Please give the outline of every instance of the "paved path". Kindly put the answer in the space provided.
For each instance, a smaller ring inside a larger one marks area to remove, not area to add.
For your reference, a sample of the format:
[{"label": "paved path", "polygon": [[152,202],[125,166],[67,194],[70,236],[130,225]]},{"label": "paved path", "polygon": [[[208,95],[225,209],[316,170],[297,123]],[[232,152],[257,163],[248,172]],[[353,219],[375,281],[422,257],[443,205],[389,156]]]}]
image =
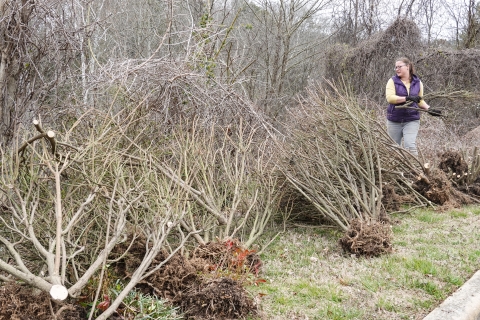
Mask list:
[{"label": "paved path", "polygon": [[480,271],[477,271],[468,281],[453,294],[449,297],[438,307],[425,317],[423,320],[480,320]]}]

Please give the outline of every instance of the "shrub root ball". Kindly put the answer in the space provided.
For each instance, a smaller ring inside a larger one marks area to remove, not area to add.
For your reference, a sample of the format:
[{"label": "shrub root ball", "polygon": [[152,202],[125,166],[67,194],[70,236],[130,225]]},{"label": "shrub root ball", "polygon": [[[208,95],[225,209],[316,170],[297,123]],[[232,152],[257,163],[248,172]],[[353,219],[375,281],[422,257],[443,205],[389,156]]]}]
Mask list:
[{"label": "shrub root ball", "polygon": [[[210,242],[195,248],[189,258],[177,253],[159,269],[139,284],[137,288],[146,293],[154,294],[170,301],[174,306],[178,306],[187,319],[244,319],[251,315],[257,314],[257,307],[254,301],[243,286],[242,280],[248,275],[242,273],[258,273],[256,267],[262,266],[258,256],[252,251],[244,249],[238,241],[233,240],[228,242]],[[120,261],[115,264],[115,269],[118,275],[128,278],[140,262],[139,258],[145,254],[145,247],[144,238],[135,242],[127,255]],[[160,263],[168,256],[168,252],[161,252],[154,260],[154,265]],[[120,254],[125,251],[123,247],[119,246],[116,252]],[[245,253],[244,260],[239,260],[238,253]]]},{"label": "shrub root ball", "polygon": [[438,168],[432,168],[427,175],[420,175],[414,183],[412,187],[423,196],[433,203],[442,206],[436,209],[445,211],[457,207],[468,204],[479,203],[477,196],[477,192],[480,188],[476,181],[469,185],[463,179],[464,175],[468,173],[468,165],[462,157],[460,153],[452,151],[448,151],[441,155],[441,161]]},{"label": "shrub root ball", "polygon": [[186,313],[187,319],[239,319],[244,318],[256,310],[256,307],[248,295],[247,291],[235,280],[228,278],[220,278],[218,279],[213,279],[207,282],[191,288],[184,296],[181,304],[182,308]]},{"label": "shrub root ball", "polygon": [[339,241],[344,251],[349,253],[361,255],[370,257],[392,252],[392,243],[391,245],[392,235],[391,226],[378,221],[370,222],[362,221],[358,219],[354,219],[350,222],[350,226],[345,235]]}]

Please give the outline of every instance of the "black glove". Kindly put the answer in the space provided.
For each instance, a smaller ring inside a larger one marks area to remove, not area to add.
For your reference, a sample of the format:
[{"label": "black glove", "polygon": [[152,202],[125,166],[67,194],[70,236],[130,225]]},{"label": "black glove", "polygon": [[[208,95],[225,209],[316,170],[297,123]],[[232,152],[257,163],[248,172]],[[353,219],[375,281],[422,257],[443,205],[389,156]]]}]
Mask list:
[{"label": "black glove", "polygon": [[419,103],[422,98],[420,96],[412,95],[413,96],[409,95],[406,97],[406,101],[411,101],[417,103]]},{"label": "black glove", "polygon": [[442,111],[440,110],[432,109],[428,109],[427,111],[430,115],[435,116],[442,116]]}]

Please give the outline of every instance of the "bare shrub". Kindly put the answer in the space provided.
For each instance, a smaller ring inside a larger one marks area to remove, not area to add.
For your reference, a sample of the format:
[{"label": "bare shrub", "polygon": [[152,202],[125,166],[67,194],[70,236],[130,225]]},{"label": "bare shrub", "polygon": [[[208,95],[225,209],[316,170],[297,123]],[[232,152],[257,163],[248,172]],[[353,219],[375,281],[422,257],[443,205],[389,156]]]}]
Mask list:
[{"label": "bare shrub", "polygon": [[359,105],[357,98],[350,92],[338,88],[331,84],[327,87],[314,87],[309,89],[307,98],[301,101],[298,107],[290,110],[289,122],[285,123],[286,131],[285,141],[280,144],[284,162],[279,166],[287,180],[314,205],[320,215],[326,218],[347,232],[350,223],[354,218],[363,221],[379,221],[385,213],[382,201],[384,183],[391,184],[400,195],[411,194],[410,203],[425,206],[427,201],[411,188],[411,180],[422,172],[422,165],[410,154],[397,145],[387,134],[383,125],[377,121],[375,113]]},{"label": "bare shrub", "polygon": [[[62,133],[44,132],[40,124],[36,124],[38,135],[11,151],[2,153],[0,235],[0,267],[3,281],[19,279],[48,293],[54,285],[67,288],[69,297],[77,298],[92,277],[98,277],[99,285],[93,303],[94,307],[101,293],[103,279],[107,264],[111,263],[109,255],[118,243],[130,240],[130,244],[140,237],[146,239],[146,251],[121,293],[97,319],[105,319],[114,312],[128,292],[141,280],[156,270],[181,248],[190,235],[179,231],[179,221],[186,209],[187,198],[182,187],[158,170],[150,150],[145,147],[141,130],[132,129],[138,124],[139,119],[125,112],[112,116],[94,111],[94,117],[88,118],[94,125],[88,132],[75,130],[75,124],[69,131]],[[152,265],[153,260],[164,247],[170,248],[170,254],[160,263]],[[177,167],[171,171],[184,169]]]},{"label": "bare shrub", "polygon": [[182,227],[189,231],[203,230],[194,236],[201,245],[214,239],[237,238],[247,247],[251,246],[264,231],[270,220],[278,213],[282,192],[281,186],[282,182],[275,168],[275,153],[272,149],[272,145],[262,127],[250,124],[241,119],[227,126],[215,125],[203,127],[196,121],[186,123],[175,127],[170,151],[175,161],[184,165],[185,169],[180,176],[174,178],[179,181],[183,180],[190,186],[187,191],[193,199],[188,206],[187,215],[181,221]]}]

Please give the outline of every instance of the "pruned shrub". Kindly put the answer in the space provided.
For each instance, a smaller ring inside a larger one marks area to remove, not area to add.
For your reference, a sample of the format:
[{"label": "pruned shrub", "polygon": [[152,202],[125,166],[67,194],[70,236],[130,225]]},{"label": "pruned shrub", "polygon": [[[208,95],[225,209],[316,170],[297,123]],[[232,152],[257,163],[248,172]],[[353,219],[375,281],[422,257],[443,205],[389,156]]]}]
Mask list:
[{"label": "pruned shrub", "polygon": [[389,182],[399,195],[413,195],[402,199],[416,205],[426,205],[426,200],[411,188],[411,179],[422,172],[421,164],[414,157],[391,140],[382,123],[377,122],[375,114],[359,104],[355,96],[331,84],[327,87],[312,87],[308,92],[308,97],[301,101],[301,105],[290,110],[289,122],[285,123],[286,135],[279,145],[283,158],[279,167],[289,183],[309,201],[317,210],[318,214],[347,232],[351,220],[356,219],[362,221],[378,221],[386,210],[382,201],[384,183]]}]

